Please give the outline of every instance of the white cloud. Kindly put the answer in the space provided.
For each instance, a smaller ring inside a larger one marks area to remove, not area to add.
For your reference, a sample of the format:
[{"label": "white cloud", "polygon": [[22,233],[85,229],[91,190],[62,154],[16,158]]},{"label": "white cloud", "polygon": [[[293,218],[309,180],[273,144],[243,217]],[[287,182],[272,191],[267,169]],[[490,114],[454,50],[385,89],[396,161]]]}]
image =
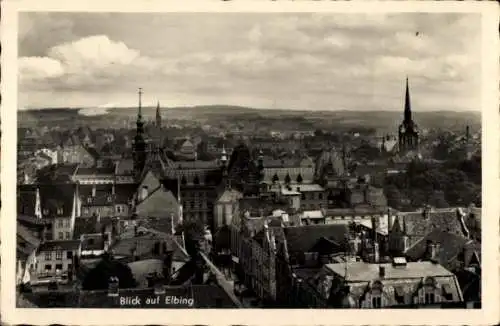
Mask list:
[{"label": "white cloud", "polygon": [[[166,98],[173,101],[176,96],[182,97],[183,101],[222,103],[240,98],[259,104],[265,98],[289,103],[296,96],[294,106],[300,107],[300,103],[325,107],[329,102],[348,108],[350,102],[357,109],[365,99],[384,102],[400,97],[400,86],[406,74],[418,86],[420,94],[436,94],[441,92],[464,100],[456,103],[470,103],[471,89],[478,89],[479,52],[478,38],[474,36],[479,20],[443,15],[409,14],[395,15],[348,14],[322,15],[305,13],[301,14],[241,14],[213,16],[200,14],[197,26],[180,14],[156,19],[117,15],[110,19],[90,15],[73,20],[66,16],[72,27],[70,32],[57,31],[63,40],[45,47],[41,56],[20,58],[21,94],[27,98],[36,91],[41,103],[44,90],[47,94],[60,93],[66,101],[66,94],[78,94],[72,97],[94,106],[100,103],[120,101],[129,94],[135,104],[134,92],[137,87],[144,87],[148,96]],[[131,19],[136,23],[144,22],[140,27],[131,28]],[[27,27],[34,32],[38,29],[37,22]],[[33,43],[33,35],[27,32],[27,38]],[[93,34],[84,34],[89,27]],[[436,103],[426,99],[425,104]]]},{"label": "white cloud", "polygon": [[64,73],[64,69],[60,61],[51,58],[45,57],[25,57],[19,59],[20,80],[22,82],[26,80],[31,81],[38,81],[51,78],[58,77],[62,76]]}]

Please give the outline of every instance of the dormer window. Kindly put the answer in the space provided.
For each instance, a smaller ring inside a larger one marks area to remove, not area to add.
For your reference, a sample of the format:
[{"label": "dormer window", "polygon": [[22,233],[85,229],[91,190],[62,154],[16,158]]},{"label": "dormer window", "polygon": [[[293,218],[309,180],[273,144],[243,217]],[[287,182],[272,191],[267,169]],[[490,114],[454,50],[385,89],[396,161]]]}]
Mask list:
[{"label": "dormer window", "polygon": [[43,215],[48,215],[49,214],[49,210],[45,208],[44,210],[43,208]]},{"label": "dormer window", "polygon": [[112,197],[110,196],[107,197],[107,201],[109,204],[112,200]]},{"label": "dormer window", "polygon": [[87,202],[89,205],[92,201],[92,197],[88,197],[87,200]]},{"label": "dormer window", "polygon": [[64,212],[62,207],[58,207],[57,210],[57,214],[59,215],[63,215],[63,211]]},{"label": "dormer window", "polygon": [[432,291],[426,291],[425,296],[425,303],[428,304],[434,304],[435,302],[435,293]]}]

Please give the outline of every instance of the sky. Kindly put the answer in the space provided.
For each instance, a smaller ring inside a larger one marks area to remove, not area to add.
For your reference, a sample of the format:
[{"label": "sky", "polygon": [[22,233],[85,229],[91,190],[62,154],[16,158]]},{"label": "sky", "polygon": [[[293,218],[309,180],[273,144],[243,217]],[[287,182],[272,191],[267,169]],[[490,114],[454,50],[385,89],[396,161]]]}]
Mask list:
[{"label": "sky", "polygon": [[155,105],[159,100],[162,107],[225,104],[274,109],[315,110],[402,110],[406,75],[409,79],[413,111],[453,110],[457,111],[480,110],[481,52],[481,17],[477,14],[449,13],[394,13],[390,14],[300,13],[21,13],[19,19],[18,67],[19,71],[19,110],[46,107],[89,107],[101,108],[137,105],[137,88],[143,87],[143,105]]}]

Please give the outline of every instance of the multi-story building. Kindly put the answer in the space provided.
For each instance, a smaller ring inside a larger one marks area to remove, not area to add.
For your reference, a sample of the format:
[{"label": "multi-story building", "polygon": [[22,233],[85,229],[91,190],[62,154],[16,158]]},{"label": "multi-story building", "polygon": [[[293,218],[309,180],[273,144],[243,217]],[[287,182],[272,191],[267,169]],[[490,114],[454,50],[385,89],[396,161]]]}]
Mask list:
[{"label": "multi-story building", "polygon": [[78,145],[71,145],[65,146],[60,149],[58,153],[58,163],[73,164],[78,164],[83,167],[92,167],[96,165],[98,158],[98,154],[93,147],[85,147],[79,143]]},{"label": "multi-story building", "polygon": [[55,241],[46,241],[40,244],[37,251],[36,258],[31,279],[31,284],[44,283],[56,280],[60,282],[66,282],[72,279],[74,274],[74,260],[79,251],[80,245],[80,240],[57,240]]},{"label": "multi-story building", "polygon": [[321,306],[343,308],[367,308],[422,307],[458,306],[463,304],[463,296],[455,275],[438,264],[430,262],[408,262],[403,258],[395,257],[392,263],[374,264],[370,263],[349,261],[342,263],[326,264],[317,276],[317,282],[312,282],[316,277],[300,282],[300,293],[307,293],[316,300],[316,305],[322,301]]}]

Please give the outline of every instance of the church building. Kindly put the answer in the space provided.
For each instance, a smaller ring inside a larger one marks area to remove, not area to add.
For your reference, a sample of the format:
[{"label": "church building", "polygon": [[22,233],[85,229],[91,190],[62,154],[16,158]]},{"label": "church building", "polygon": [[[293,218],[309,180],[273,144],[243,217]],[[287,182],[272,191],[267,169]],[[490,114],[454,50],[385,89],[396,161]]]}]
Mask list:
[{"label": "church building", "polygon": [[413,122],[412,116],[410,96],[408,77],[406,80],[405,107],[404,105],[404,119],[399,127],[399,139],[398,143],[399,147],[399,152],[404,153],[409,151],[418,150],[419,140],[419,133],[417,125]]}]

